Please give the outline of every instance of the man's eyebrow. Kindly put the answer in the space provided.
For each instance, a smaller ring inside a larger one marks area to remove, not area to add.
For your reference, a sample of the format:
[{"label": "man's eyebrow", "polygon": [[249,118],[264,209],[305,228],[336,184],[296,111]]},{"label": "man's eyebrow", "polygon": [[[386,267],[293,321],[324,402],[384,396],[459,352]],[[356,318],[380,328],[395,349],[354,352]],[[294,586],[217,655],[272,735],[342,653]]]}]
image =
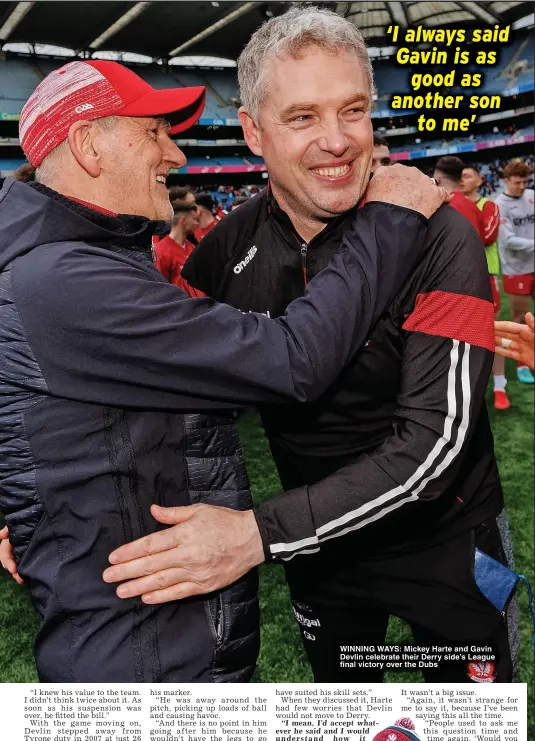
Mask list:
[{"label": "man's eyebrow", "polygon": [[156,123],[160,127],[164,128],[168,134],[170,132],[171,126],[170,122],[163,117],[159,117],[155,116],[153,117],[146,117],[144,120],[146,125],[148,129]]},{"label": "man's eyebrow", "polygon": [[[296,113],[301,112],[304,110],[312,110],[318,107],[317,102],[301,102],[299,103],[291,104],[281,112],[281,117],[288,117]],[[353,103],[363,102],[369,105],[369,96],[364,93],[358,93],[342,101],[341,107],[345,107]]]},{"label": "man's eyebrow", "polygon": [[165,118],[161,117],[160,116],[157,120],[159,125],[166,130],[167,133],[169,133],[171,128],[171,124],[170,121]]},{"label": "man's eyebrow", "polygon": [[171,126],[170,122],[165,118],[156,116],[151,119],[154,121],[158,124],[158,126],[165,129],[168,134],[171,128]]}]

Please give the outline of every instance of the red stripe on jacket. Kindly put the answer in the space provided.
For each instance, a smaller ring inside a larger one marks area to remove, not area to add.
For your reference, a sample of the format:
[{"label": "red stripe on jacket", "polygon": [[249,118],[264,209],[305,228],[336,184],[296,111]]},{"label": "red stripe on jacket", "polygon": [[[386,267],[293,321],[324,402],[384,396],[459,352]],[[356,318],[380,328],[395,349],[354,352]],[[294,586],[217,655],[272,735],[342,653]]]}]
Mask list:
[{"label": "red stripe on jacket", "polygon": [[494,330],[494,310],[491,302],[483,299],[461,294],[438,291],[418,295],[414,309],[403,325],[403,329],[438,336],[446,337],[471,344],[494,352],[495,347]]},{"label": "red stripe on jacket", "polygon": [[191,286],[181,275],[175,283],[178,287],[185,291],[189,296],[191,298],[206,298],[207,296],[204,292]]}]

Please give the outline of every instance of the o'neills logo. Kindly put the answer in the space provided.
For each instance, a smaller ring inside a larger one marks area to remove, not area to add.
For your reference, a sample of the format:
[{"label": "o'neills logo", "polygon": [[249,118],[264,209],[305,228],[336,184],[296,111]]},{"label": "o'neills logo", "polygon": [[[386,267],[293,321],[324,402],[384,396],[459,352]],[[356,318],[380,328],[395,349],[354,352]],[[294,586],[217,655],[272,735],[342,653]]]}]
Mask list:
[{"label": "o'neills logo", "polygon": [[257,252],[256,246],[252,246],[248,252],[245,258],[241,261],[233,268],[233,272],[238,275],[253,258]]}]

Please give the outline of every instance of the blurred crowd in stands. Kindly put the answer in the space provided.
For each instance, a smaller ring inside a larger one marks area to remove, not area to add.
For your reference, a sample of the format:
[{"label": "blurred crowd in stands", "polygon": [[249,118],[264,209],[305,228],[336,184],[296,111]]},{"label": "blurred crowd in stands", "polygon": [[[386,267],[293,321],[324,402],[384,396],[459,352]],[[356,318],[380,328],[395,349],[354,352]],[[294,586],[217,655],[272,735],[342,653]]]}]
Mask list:
[{"label": "blurred crowd in stands", "polygon": [[194,203],[212,213],[216,218],[232,210],[245,202],[251,197],[260,192],[261,188],[255,185],[238,188],[231,186],[220,185],[201,189],[197,189],[192,186],[171,186],[169,190],[169,196],[172,203],[189,199]]}]

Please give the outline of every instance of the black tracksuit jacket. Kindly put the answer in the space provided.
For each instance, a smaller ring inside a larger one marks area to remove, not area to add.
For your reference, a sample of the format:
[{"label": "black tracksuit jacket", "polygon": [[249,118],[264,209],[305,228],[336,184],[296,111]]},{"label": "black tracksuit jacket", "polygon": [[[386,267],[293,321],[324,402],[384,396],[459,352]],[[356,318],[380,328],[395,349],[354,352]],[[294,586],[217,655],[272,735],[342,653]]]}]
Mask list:
[{"label": "black tracksuit jacket", "polygon": [[[299,554],[339,552],[332,543],[342,535],[350,553],[368,558],[418,548],[449,537],[497,515],[503,507],[503,497],[493,450],[493,441],[484,401],[494,350],[493,310],[484,254],[479,237],[466,219],[448,206],[443,206],[429,221],[424,257],[372,330],[364,347],[320,399],[298,407],[265,406],[260,411],[285,492],[256,507],[256,514],[268,561],[288,561]],[[242,310],[280,316],[290,302],[304,293],[306,283],[329,263],[355,214],[355,209],[331,221],[307,246],[272,196],[265,191],[225,217],[202,241],[186,263],[182,275],[193,286]],[[403,239],[403,234],[391,229],[392,239]]]}]

